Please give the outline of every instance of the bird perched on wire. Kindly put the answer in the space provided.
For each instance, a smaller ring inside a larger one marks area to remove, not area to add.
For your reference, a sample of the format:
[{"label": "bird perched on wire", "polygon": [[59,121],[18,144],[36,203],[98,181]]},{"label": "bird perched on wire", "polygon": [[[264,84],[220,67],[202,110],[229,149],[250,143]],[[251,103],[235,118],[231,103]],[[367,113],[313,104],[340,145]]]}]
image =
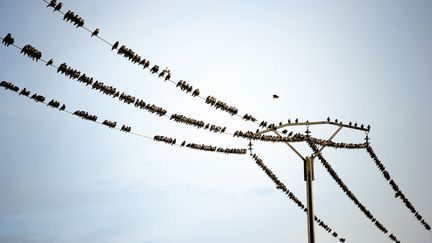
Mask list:
[{"label": "bird perched on wire", "polygon": [[53,59],[50,59],[46,64],[46,66],[49,66],[53,64]]},{"label": "bird perched on wire", "polygon": [[119,45],[119,41],[116,41],[114,45],[112,46],[112,50],[117,49]]},{"label": "bird perched on wire", "polygon": [[97,28],[92,32],[91,37],[96,36],[98,35],[100,30],[98,29],[100,28]]},{"label": "bird perched on wire", "polygon": [[60,11],[62,7],[62,3],[61,2],[59,3],[54,7],[54,11]]},{"label": "bird perched on wire", "polygon": [[272,96],[274,100],[278,99],[280,97],[278,95],[274,94]]}]

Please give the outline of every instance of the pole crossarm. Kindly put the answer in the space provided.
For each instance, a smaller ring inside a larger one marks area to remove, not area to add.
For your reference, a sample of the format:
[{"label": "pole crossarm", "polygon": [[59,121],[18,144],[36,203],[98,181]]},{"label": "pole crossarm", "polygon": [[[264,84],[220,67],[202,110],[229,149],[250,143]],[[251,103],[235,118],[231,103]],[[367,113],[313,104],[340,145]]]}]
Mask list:
[{"label": "pole crossarm", "polygon": [[[305,159],[292,145],[288,142],[284,142],[289,148],[293,150],[295,154],[299,156],[302,160],[303,161],[305,161]],[[282,137],[277,131],[273,130],[274,133],[280,137]]]},{"label": "pole crossarm", "polygon": [[275,129],[271,128],[268,128],[261,131],[259,131],[255,134],[263,134],[272,131],[287,127],[296,126],[301,126],[320,125],[331,125],[335,126],[348,128],[361,131],[368,132],[370,131],[370,129],[366,127],[359,127],[347,124],[338,123],[329,121],[316,121],[312,122],[306,121],[308,122],[289,122],[285,124],[279,125],[281,126],[276,126]]}]

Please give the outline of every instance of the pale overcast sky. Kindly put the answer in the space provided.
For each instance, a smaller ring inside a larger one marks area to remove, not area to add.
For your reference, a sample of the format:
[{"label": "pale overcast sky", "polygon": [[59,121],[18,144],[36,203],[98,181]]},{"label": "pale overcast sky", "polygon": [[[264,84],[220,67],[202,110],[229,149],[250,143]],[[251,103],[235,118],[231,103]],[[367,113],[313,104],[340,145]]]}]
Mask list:
[{"label": "pale overcast sky", "polygon": [[[276,122],[298,118],[302,121],[324,120],[328,117],[372,125],[370,136],[373,148],[403,192],[427,221],[432,222],[431,158],[427,155],[431,145],[432,129],[428,123],[432,118],[432,1],[227,1],[139,1],[63,0],[63,11],[71,9],[84,19],[90,29],[100,28],[100,35],[112,43],[118,40],[155,64],[170,68],[173,80],[185,80],[201,90],[203,96],[211,95],[237,107],[241,115],[249,112],[261,120]],[[226,155],[175,147],[119,132],[54,110],[8,91],[0,91],[0,242],[89,243],[258,243],[307,242],[306,215],[276,187],[248,155]],[[42,51],[44,59],[53,59],[56,66],[64,62],[105,83],[167,109],[170,114],[177,113],[228,127],[230,131],[241,130],[257,130],[257,126],[209,106],[200,99],[188,95],[111,51],[110,47],[84,30],[66,22],[42,1],[4,0],[0,2],[0,36],[12,33],[18,46],[30,44]],[[25,57],[16,48],[0,46],[0,78],[66,104],[69,110],[79,109],[131,126],[132,130],[150,136],[159,134],[195,142],[227,147],[246,148],[248,141],[223,134],[215,134],[174,122],[124,104],[57,73],[54,69]],[[401,242],[417,243],[432,242],[432,234],[425,230],[394,193],[365,150],[349,151],[326,148],[323,154],[354,194]],[[315,161],[315,213],[350,243],[392,242],[367,219],[340,189],[320,163]],[[302,163],[285,144],[254,142],[254,150],[294,194],[306,203]],[[335,141],[363,142],[365,133],[343,129]],[[312,127],[312,135],[328,139],[335,127]],[[317,226],[317,243],[336,243],[336,239]],[[295,145],[305,156],[311,152],[305,145]],[[277,101],[272,98],[273,93],[281,96]]]}]

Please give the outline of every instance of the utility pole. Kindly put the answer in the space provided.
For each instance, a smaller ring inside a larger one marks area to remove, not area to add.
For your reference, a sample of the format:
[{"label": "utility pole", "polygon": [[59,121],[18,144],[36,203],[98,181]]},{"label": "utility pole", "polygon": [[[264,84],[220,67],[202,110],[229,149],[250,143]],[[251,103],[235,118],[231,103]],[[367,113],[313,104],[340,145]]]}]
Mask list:
[{"label": "utility pole", "polygon": [[[304,163],[304,180],[306,183],[307,207],[307,214],[308,236],[308,243],[315,243],[315,218],[313,202],[313,190],[314,170],[314,166],[313,161],[316,156],[321,153],[325,146],[321,146],[316,153],[314,153],[309,156],[305,157],[300,153],[288,142],[284,142],[297,156],[301,158]],[[328,119],[327,121],[305,122],[299,122],[291,123],[289,120],[288,123],[277,126],[272,128],[267,128],[254,134],[264,134],[270,132],[274,132],[277,136],[282,137],[282,136],[277,130],[285,127],[300,126],[306,126],[307,129],[305,133],[308,137],[311,133],[308,127],[315,125],[330,125],[338,127],[334,133],[333,133],[329,139],[329,141],[333,140],[338,133],[344,128],[348,128],[356,130],[360,130],[366,132],[366,141],[368,141],[367,135],[370,127],[366,128],[362,126],[360,127],[343,124],[336,121],[332,122]],[[250,142],[250,152],[252,147]]]},{"label": "utility pole", "polygon": [[308,232],[308,243],[315,243],[315,224],[314,219],[313,196],[313,188],[312,183],[314,179],[314,171],[313,158],[311,157],[306,157],[305,161],[304,162],[304,179],[306,182],[307,205],[307,210]]}]

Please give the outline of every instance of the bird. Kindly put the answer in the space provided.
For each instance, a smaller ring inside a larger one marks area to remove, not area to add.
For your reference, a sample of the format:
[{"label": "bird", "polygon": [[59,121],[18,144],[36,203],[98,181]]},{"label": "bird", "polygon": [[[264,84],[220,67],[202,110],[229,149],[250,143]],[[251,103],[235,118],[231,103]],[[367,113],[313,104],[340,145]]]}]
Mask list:
[{"label": "bird", "polygon": [[185,143],[187,142],[183,141],[181,145],[181,146],[185,146]]},{"label": "bird", "polygon": [[298,123],[298,118],[296,118],[295,121],[295,123]]},{"label": "bird", "polygon": [[117,49],[119,45],[119,41],[116,41],[114,45],[112,46],[112,50],[113,50]]},{"label": "bird", "polygon": [[46,64],[46,66],[49,66],[53,64],[53,59],[50,59]]},{"label": "bird", "polygon": [[60,11],[62,7],[62,3],[59,3],[55,6],[54,11]]},{"label": "bird", "polygon": [[92,32],[91,37],[96,36],[99,34],[99,28],[97,28]]},{"label": "bird", "polygon": [[60,109],[61,111],[65,110],[66,107],[65,104],[63,104]]},{"label": "bird", "polygon": [[57,3],[57,1],[55,0],[51,0],[49,4],[48,3],[47,7],[55,7],[55,6]]},{"label": "bird", "polygon": [[330,117],[327,117],[327,122],[330,122]]},{"label": "bird", "polygon": [[278,95],[274,94],[272,95],[273,99],[278,99],[280,97]]},{"label": "bird", "polygon": [[287,134],[288,132],[286,129],[282,131],[283,134]]}]

